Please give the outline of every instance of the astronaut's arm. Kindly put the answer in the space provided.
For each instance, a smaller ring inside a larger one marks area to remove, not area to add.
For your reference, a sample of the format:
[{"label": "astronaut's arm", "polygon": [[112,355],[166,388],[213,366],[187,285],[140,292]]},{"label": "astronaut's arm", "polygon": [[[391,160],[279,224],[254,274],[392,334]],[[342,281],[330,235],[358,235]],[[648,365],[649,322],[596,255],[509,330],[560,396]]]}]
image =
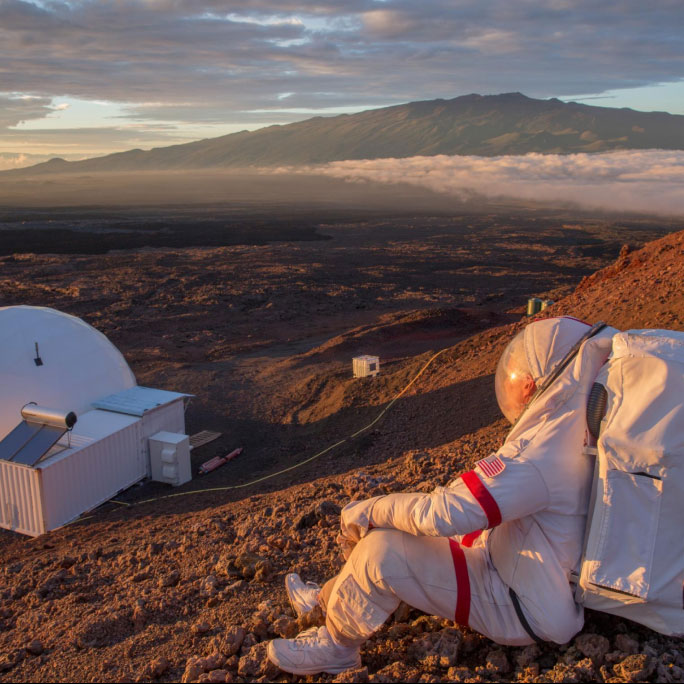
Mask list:
[{"label": "astronaut's arm", "polygon": [[517,519],[537,512],[548,505],[549,495],[544,481],[534,464],[506,458],[504,470],[489,478],[478,469],[465,473],[447,487],[438,487],[429,494],[412,493],[387,495],[374,500],[367,513],[368,521],[371,527],[392,528],[404,531],[414,535],[450,537],[494,527],[504,521]]}]

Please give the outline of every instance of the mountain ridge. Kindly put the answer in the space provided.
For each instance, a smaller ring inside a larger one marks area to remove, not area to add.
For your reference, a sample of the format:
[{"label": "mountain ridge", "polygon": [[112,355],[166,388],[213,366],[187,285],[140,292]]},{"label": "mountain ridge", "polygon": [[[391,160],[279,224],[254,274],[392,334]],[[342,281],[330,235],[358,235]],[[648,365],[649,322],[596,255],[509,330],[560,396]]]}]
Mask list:
[{"label": "mountain ridge", "polygon": [[557,100],[537,100],[516,92],[497,95],[470,94],[454,98],[413,102],[329,117],[319,116],[285,125],[274,125],[253,131],[242,131],[218,137],[148,150],[135,149],[75,162],[56,159],[34,166],[3,172],[13,174],[67,172],[169,170],[317,164],[354,159],[447,155],[497,156],[511,154],[564,154],[636,149],[684,149],[684,116],[660,112],[642,112],[626,108],[618,109]]}]

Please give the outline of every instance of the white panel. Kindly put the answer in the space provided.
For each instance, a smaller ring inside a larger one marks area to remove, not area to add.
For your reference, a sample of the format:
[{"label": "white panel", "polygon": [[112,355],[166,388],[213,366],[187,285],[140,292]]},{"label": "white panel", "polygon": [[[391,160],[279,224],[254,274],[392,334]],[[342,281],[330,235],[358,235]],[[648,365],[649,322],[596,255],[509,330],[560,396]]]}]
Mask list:
[{"label": "white panel", "polygon": [[93,407],[111,411],[141,417],[147,412],[177,400],[191,395],[140,386],[136,386],[121,392],[113,394],[93,402]]},{"label": "white panel", "polygon": [[120,491],[143,479],[147,473],[146,461],[141,456],[141,421],[137,421],[114,433],[78,450],[68,450],[64,456],[42,467],[43,479],[43,494],[46,528],[50,530],[60,526],[110,499]]},{"label": "white panel", "polygon": [[72,432],[72,436],[77,436],[87,437],[93,440],[99,439],[110,434],[126,427],[138,421],[136,417],[100,410],[92,410],[80,416]]},{"label": "white panel", "polygon": [[151,476],[151,471],[149,449],[149,437],[161,431],[183,434],[185,433],[185,407],[183,399],[178,400],[154,410],[146,412],[141,420],[142,422],[142,449],[147,475]]},{"label": "white panel", "polygon": [[142,419],[144,436],[148,438],[154,434],[161,431],[185,434],[185,419],[184,402],[182,398],[175,401],[145,413]]},{"label": "white panel", "polygon": [[94,441],[94,438],[85,435],[77,434],[72,431],[64,434],[56,444],[61,448],[81,448],[86,446]]},{"label": "white panel", "polygon": [[134,417],[100,410],[92,410],[82,415],[71,433],[66,433],[58,442],[59,447],[70,447],[56,451],[53,455],[49,455],[40,462],[37,467],[44,468],[59,460],[71,458],[73,452],[86,447],[133,424],[138,423],[139,419]]},{"label": "white panel", "polygon": [[4,528],[32,536],[36,536],[46,531],[43,521],[41,502],[40,472],[30,467],[2,460],[0,464],[0,526]]},{"label": "white panel", "polygon": [[151,471],[151,476],[153,480],[170,484],[174,486],[179,486],[192,480],[189,438],[186,434],[173,433],[166,431],[161,431],[152,436],[149,440]]}]

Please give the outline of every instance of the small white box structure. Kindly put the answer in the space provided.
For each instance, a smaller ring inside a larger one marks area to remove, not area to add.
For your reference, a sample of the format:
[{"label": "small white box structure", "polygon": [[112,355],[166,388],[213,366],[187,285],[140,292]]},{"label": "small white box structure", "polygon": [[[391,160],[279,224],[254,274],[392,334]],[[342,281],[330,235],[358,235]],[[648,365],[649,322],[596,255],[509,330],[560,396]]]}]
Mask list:
[{"label": "small white box structure", "polygon": [[355,378],[371,376],[375,376],[379,373],[380,365],[380,361],[378,356],[367,355],[364,355],[353,358],[353,377]]},{"label": "small white box structure", "polygon": [[[32,536],[37,536],[61,526],[110,499],[121,491],[151,475],[150,438],[161,432],[175,439],[179,456],[175,485],[190,479],[189,451],[184,419],[185,405],[190,395],[138,386],[123,356],[107,338],[82,320],[55,310],[41,307],[16,306],[0,308],[0,493],[0,527]],[[41,448],[43,430],[55,429],[27,423],[27,417],[41,412],[45,415],[75,412],[78,418],[70,431],[58,432]],[[25,446],[17,436],[31,434],[30,446]],[[188,455],[186,463],[183,447]]]},{"label": "small white box structure", "polygon": [[151,436],[149,440],[151,471],[151,478],[156,481],[165,482],[174,486],[179,486],[192,480],[189,435],[161,431]]}]

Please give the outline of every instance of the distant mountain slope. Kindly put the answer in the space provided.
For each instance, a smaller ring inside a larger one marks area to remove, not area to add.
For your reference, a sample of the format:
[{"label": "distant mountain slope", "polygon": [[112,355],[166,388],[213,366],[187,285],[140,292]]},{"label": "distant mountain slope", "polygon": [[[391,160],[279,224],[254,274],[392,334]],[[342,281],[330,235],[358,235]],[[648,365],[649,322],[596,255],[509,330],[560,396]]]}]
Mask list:
[{"label": "distant mountain slope", "polygon": [[684,117],[661,112],[639,112],[629,109],[616,109],[550,100],[531,99],[518,92],[491,96],[469,95],[447,100],[422,101],[347,115],[314,118],[299,122],[147,151],[135,150],[78,162],[54,160],[31,168],[31,172],[153,170],[311,164],[352,159],[365,159],[427,155],[477,155],[490,156],[508,154],[594,152],[622,149],[684,149]]}]

